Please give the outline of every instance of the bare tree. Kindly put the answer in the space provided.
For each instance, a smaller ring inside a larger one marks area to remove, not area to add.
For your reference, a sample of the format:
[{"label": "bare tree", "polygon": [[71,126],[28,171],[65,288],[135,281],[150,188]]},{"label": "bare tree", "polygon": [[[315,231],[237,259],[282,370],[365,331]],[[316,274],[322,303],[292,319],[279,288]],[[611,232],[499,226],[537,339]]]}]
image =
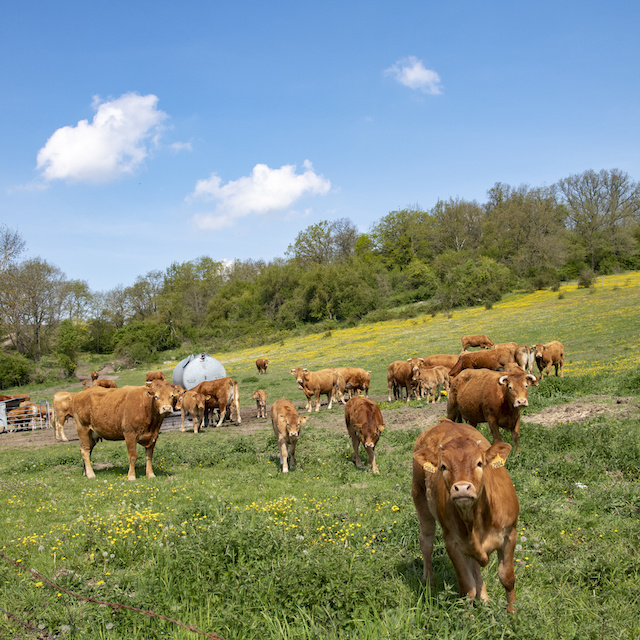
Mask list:
[{"label": "bare tree", "polygon": [[0,227],[0,275],[4,272],[11,263],[18,259],[23,252],[25,247],[25,243],[19,233],[3,224]]}]

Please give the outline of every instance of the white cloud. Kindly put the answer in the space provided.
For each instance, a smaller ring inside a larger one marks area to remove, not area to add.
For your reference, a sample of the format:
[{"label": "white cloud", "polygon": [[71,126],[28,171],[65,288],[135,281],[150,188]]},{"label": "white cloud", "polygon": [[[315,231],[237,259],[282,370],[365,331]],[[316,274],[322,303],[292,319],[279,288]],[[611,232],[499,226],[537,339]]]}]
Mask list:
[{"label": "white cloud", "polygon": [[426,68],[421,60],[414,56],[408,56],[408,57],[397,61],[394,65],[385,70],[385,74],[393,76],[398,82],[412,89],[416,89],[431,94],[436,95],[441,93],[441,80],[439,74],[432,70]]},{"label": "white cloud", "polygon": [[37,168],[42,171],[46,181],[65,180],[75,182],[107,182],[134,171],[147,157],[150,145],[156,144],[160,134],[160,125],[167,115],[157,108],[158,97],[152,94],[144,96],[134,93],[127,93],[111,101],[101,102],[98,97],[94,97],[93,107],[96,112],[92,123],[82,119],[76,126],[65,126],[55,131],[37,155]]},{"label": "white cloud", "polygon": [[232,226],[236,219],[254,213],[259,214],[286,209],[302,197],[309,195],[324,195],[330,190],[331,182],[315,172],[311,163],[307,159],[304,163],[304,173],[296,174],[296,165],[285,165],[278,169],[272,169],[264,164],[257,164],[250,175],[224,184],[218,175],[212,174],[207,180],[199,180],[189,200],[203,199],[217,201],[215,212],[208,214],[200,214],[193,217],[197,226],[203,229],[217,229]]}]

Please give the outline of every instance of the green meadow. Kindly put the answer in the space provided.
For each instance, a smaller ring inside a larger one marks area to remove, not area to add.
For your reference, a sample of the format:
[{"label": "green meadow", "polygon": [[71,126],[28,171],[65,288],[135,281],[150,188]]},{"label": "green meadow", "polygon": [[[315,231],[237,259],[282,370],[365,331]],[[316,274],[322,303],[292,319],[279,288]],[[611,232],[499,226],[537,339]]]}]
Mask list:
[{"label": "green meadow", "polygon": [[[403,309],[394,320],[287,339],[277,343],[214,355],[240,384],[243,425],[208,429],[201,433],[161,432],[154,458],[155,479],[144,478],[144,453],[140,447],[136,483],[127,483],[125,443],[100,442],[93,452],[97,480],[84,479],[77,441],[35,448],[6,446],[0,434],[0,568],[0,638],[181,639],[212,633],[226,639],[244,639],[607,638],[638,640],[640,633],[640,273],[600,277],[593,287],[513,293],[492,307],[467,309],[431,316],[417,306]],[[445,404],[386,402],[386,367],[391,361],[417,355],[460,352],[462,334],[486,333],[496,342],[513,340],[523,344],[561,340],[566,354],[564,378],[548,377],[531,390],[521,432],[521,453],[512,452],[506,462],[521,504],[516,562],[517,613],[508,615],[494,555],[483,572],[491,600],[487,606],[458,597],[454,571],[439,536],[434,551],[435,590],[423,583],[417,519],[411,498],[411,455],[416,436],[445,413]],[[255,420],[251,392],[262,386],[270,402],[284,396],[303,408],[304,399],[288,369],[299,365],[312,369],[342,365],[360,366],[372,371],[371,395],[381,403],[386,428],[376,449],[379,476],[355,468],[341,404],[310,415],[297,447],[297,467],[283,476],[269,420]],[[143,383],[144,370],[119,371],[118,385]],[[258,377],[254,362],[260,356],[271,360],[267,374]],[[32,389],[34,399],[51,399],[46,389]],[[171,374],[174,364],[160,364],[156,368]]]}]

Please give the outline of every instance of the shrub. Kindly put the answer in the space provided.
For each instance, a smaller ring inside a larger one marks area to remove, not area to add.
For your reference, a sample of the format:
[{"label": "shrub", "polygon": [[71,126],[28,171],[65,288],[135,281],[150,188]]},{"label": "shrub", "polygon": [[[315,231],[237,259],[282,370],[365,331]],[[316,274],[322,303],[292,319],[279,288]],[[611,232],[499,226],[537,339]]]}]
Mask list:
[{"label": "shrub", "polygon": [[15,355],[0,353],[0,387],[5,388],[28,383],[30,378],[31,364],[28,359],[21,355]]}]

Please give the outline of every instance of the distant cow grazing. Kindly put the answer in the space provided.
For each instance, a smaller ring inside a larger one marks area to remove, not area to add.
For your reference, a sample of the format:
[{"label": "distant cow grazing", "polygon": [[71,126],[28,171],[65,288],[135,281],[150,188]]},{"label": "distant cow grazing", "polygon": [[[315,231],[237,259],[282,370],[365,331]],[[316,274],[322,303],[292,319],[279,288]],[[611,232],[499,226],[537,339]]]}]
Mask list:
[{"label": "distant cow grazing", "polygon": [[536,376],[525,372],[513,362],[507,366],[508,371],[504,373],[483,369],[467,369],[463,371],[451,381],[447,405],[447,418],[457,422],[466,421],[474,427],[483,422],[488,422],[495,443],[502,441],[499,428],[511,431],[514,445],[519,452],[519,433],[521,408],[528,406],[528,386],[538,384]]},{"label": "distant cow grazing", "polygon": [[535,345],[535,360],[540,373],[540,378],[544,377],[545,372],[548,377],[550,374],[551,365],[555,367],[555,375],[558,376],[558,369],[560,369],[560,376],[563,377],[564,355],[564,348],[561,342],[555,340],[548,343]]},{"label": "distant cow grazing", "polygon": [[456,364],[449,372],[451,378],[457,375],[464,369],[479,369],[483,368],[490,369],[495,371],[503,369],[506,364],[516,361],[512,352],[508,349],[499,348],[501,349],[491,349],[474,352],[467,352],[460,355]]},{"label": "distant cow grazing", "polygon": [[209,397],[206,402],[205,417],[205,427],[208,427],[210,413],[217,408],[220,412],[220,417],[216,427],[220,427],[225,419],[228,407],[232,414],[235,413],[236,423],[241,425],[241,418],[239,404],[239,390],[237,382],[233,378],[227,377],[210,381],[204,381],[198,384],[193,390],[204,395]]},{"label": "distant cow grazing", "polygon": [[84,465],[84,472],[87,478],[96,478],[90,462],[92,450],[99,439],[112,440],[125,440],[128,452],[129,461],[128,480],[135,480],[135,464],[137,457],[137,444],[145,446],[146,468],[146,476],[150,478],[155,477],[152,467],[153,452],[163,420],[173,412],[173,388],[169,385],[158,385],[157,387],[139,386],[126,386],[119,389],[107,389],[99,387],[92,387],[73,395],[73,416],[80,443],[80,448]]},{"label": "distant cow grazing", "polygon": [[271,410],[271,416],[273,429],[277,440],[282,468],[283,473],[288,473],[290,461],[291,468],[295,467],[295,451],[300,432],[301,426],[307,422],[307,416],[300,417],[292,403],[283,398],[273,403]]},{"label": "distant cow grazing", "polygon": [[483,349],[487,349],[493,347],[494,345],[493,341],[487,336],[483,334],[473,334],[471,335],[466,335],[461,338],[462,346],[463,351],[467,351],[468,347],[479,347]]},{"label": "distant cow grazing", "polygon": [[384,428],[384,422],[379,406],[374,402],[361,396],[354,396],[345,404],[345,419],[347,430],[352,441],[355,463],[357,468],[363,467],[359,454],[360,443],[364,446],[368,458],[367,465],[370,465],[373,473],[380,473],[375,460],[375,447]]},{"label": "distant cow grazing", "polygon": [[269,360],[264,358],[258,358],[255,363],[258,371],[258,374],[266,374],[267,370],[267,367],[269,363]]},{"label": "distant cow grazing", "polygon": [[427,356],[422,359],[422,365],[427,367],[442,366],[446,367],[449,370],[454,367],[458,360],[459,355],[449,354],[434,354],[436,355]]},{"label": "distant cow grazing", "polygon": [[442,419],[439,423],[423,432],[416,440],[413,455],[413,471],[412,494],[419,521],[420,544],[424,565],[424,579],[434,585],[432,557],[437,521],[441,526],[447,552],[454,566],[460,595],[488,601],[487,590],[480,569],[487,565],[492,551],[498,551],[498,575],[506,593],[508,612],[514,613],[515,592],[514,554],[517,536],[516,528],[519,511],[518,499],[511,479],[504,465],[512,446],[499,441],[491,445],[483,435],[473,427]]},{"label": "distant cow grazing", "polygon": [[206,405],[206,401],[211,397],[192,389],[184,392],[181,396],[180,402],[181,420],[181,431],[185,433],[185,418],[187,414],[190,415],[193,423],[193,432],[198,433],[204,420]]},{"label": "distant cow grazing", "polygon": [[151,372],[147,372],[146,375],[146,383],[149,383],[157,380],[165,382],[166,380],[166,376],[163,372],[159,371],[153,371]]},{"label": "distant cow grazing", "polygon": [[252,398],[256,400],[257,410],[257,418],[266,418],[266,409],[267,399],[266,392],[262,389],[258,389],[252,394]]},{"label": "distant cow grazing", "polygon": [[370,383],[371,371],[366,371],[365,369],[356,367],[336,367],[335,370],[339,373],[338,388],[338,392],[341,402],[345,404],[344,395],[347,391],[351,397],[362,390],[365,396],[368,396]]},{"label": "distant cow grazing", "polygon": [[55,422],[54,431],[56,441],[69,441],[64,432],[64,425],[67,419],[73,417],[73,397],[75,394],[65,391],[61,391],[54,394],[52,400],[55,416]]},{"label": "distant cow grazing", "polygon": [[320,407],[320,396],[326,394],[328,401],[328,409],[332,409],[332,404],[335,398],[336,390],[338,388],[339,374],[335,369],[325,369],[314,372],[299,367],[290,369],[291,375],[294,375],[299,386],[307,398],[306,411],[311,413],[311,398],[315,396],[315,411],[318,412]]}]

